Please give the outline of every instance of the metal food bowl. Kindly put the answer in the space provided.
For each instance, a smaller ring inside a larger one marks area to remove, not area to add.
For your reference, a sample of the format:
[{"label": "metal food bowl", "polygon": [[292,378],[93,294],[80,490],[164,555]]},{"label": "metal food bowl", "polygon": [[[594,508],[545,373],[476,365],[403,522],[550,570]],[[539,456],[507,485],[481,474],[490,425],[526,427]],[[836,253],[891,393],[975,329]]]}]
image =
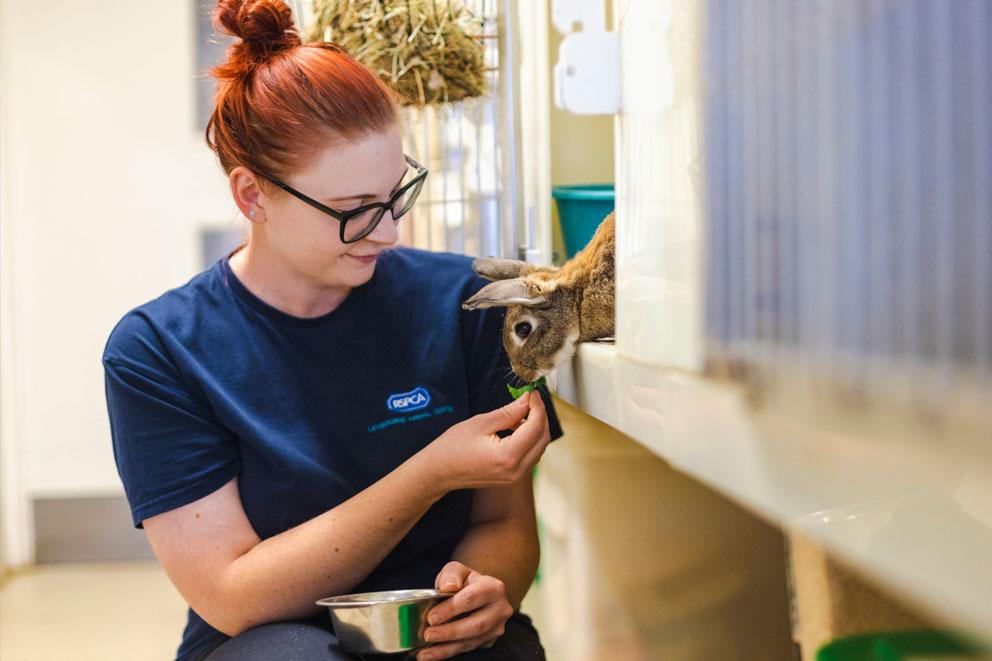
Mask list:
[{"label": "metal food bowl", "polygon": [[333,627],[341,648],[344,652],[362,654],[393,653],[402,652],[424,646],[423,632],[427,625],[426,617],[430,608],[452,595],[431,589],[414,589],[365,593],[332,597],[319,600],[315,604],[328,607]]}]

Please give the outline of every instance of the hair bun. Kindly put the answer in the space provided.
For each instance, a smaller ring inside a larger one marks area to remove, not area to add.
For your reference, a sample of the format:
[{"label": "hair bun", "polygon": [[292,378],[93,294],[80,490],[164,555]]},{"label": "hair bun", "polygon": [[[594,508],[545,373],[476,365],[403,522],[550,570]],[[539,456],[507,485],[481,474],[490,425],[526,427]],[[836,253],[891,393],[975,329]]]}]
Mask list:
[{"label": "hair bun", "polygon": [[300,45],[301,41],[293,17],[291,9],[281,0],[219,0],[214,15],[215,24],[221,31],[241,39],[243,43],[234,45],[229,56],[230,63],[235,65],[235,60],[246,60],[242,63],[250,66],[262,63],[278,52]]}]

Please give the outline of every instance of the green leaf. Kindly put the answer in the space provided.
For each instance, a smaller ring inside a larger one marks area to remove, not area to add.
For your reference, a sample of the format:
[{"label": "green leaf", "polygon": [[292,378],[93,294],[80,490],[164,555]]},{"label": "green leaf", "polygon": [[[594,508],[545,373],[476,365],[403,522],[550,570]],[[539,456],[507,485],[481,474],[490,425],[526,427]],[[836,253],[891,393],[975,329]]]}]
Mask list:
[{"label": "green leaf", "polygon": [[517,399],[527,392],[533,391],[539,387],[546,385],[546,380],[543,376],[537,380],[524,385],[523,387],[516,388],[509,384],[507,384],[507,388],[514,399]]}]

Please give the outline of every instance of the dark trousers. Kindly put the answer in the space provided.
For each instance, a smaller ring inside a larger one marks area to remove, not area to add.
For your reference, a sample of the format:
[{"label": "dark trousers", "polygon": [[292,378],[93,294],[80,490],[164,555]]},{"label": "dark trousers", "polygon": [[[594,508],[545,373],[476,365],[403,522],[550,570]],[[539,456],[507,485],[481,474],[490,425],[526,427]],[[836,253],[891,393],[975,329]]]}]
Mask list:
[{"label": "dark trousers", "polygon": [[[204,651],[197,657],[201,661],[302,661],[320,660],[325,661],[400,660],[408,657],[406,653],[395,655],[356,655],[345,653],[339,649],[337,639],[331,631],[315,623],[303,622],[279,622],[260,626],[244,632]],[[517,612],[506,623],[505,632],[491,648],[481,648],[451,658],[461,661],[544,661],[545,655],[536,630],[527,616]]]}]

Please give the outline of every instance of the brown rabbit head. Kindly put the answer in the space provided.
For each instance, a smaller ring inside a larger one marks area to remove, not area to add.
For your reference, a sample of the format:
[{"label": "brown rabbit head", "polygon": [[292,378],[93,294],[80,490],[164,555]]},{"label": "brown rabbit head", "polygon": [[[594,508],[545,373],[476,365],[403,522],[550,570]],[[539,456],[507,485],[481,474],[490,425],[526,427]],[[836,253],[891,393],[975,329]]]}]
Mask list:
[{"label": "brown rabbit head", "polygon": [[496,307],[507,307],[503,332],[504,345],[513,370],[522,379],[533,382],[573,356],[580,332],[578,312],[581,292],[559,284],[554,277],[555,270],[518,261],[494,258],[474,260],[473,267],[478,274],[493,281],[463,303],[462,308],[469,310]]}]

